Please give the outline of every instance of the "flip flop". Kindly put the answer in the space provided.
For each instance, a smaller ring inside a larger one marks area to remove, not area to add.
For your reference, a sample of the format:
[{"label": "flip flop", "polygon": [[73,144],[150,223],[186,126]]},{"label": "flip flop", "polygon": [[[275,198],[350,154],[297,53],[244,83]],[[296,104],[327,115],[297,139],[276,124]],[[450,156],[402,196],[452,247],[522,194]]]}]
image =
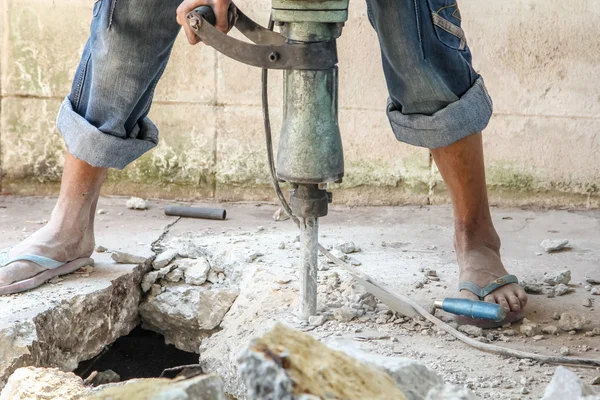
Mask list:
[{"label": "flip flop", "polygon": [[9,248],[0,252],[0,269],[18,261],[29,261],[47,269],[32,277],[0,287],[0,295],[6,295],[30,290],[38,287],[55,277],[71,273],[82,267],[89,265],[94,265],[94,260],[90,258],[81,258],[68,262],[60,262],[43,256],[27,254],[9,258]]},{"label": "flip flop", "polygon": [[[484,301],[484,298],[498,289],[509,284],[515,283],[519,284],[518,278],[511,274],[500,277],[483,288],[472,282],[468,281],[460,282],[458,287],[459,291],[466,290],[478,296],[480,301]],[[462,316],[454,316],[457,322],[462,325],[466,324],[488,329],[490,328],[494,328],[523,319],[525,315],[524,310],[517,313],[508,311],[505,319],[501,321],[493,321],[480,319],[476,319]]]}]

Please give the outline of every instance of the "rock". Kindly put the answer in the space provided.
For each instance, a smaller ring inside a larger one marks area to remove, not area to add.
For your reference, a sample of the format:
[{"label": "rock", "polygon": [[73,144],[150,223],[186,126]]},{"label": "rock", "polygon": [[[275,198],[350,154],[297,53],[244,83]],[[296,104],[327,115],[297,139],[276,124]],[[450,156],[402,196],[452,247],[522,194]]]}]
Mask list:
[{"label": "rock", "polygon": [[249,263],[253,263],[256,259],[262,256],[263,256],[263,254],[259,252],[255,251],[252,251],[245,255],[245,262]]},{"label": "rock", "polygon": [[590,285],[585,285],[584,287],[584,291],[585,290],[589,292],[592,290],[592,286]]},{"label": "rock", "polygon": [[544,277],[544,283],[549,285],[554,286],[561,284],[561,283],[567,285],[571,280],[571,271],[567,269],[560,271],[550,274]]},{"label": "rock", "polygon": [[550,335],[554,335],[558,332],[558,328],[557,327],[552,325],[547,325],[549,326],[546,326],[541,329],[542,333],[548,334]]},{"label": "rock", "polygon": [[152,297],[158,296],[161,292],[162,294],[162,287],[158,284],[152,284],[150,290],[150,296],[154,296]]},{"label": "rock", "polygon": [[284,243],[283,241],[279,243],[278,248],[279,249],[285,249],[286,247],[285,241]]},{"label": "rock", "polygon": [[[599,274],[595,276],[589,276],[590,273],[587,273],[586,274],[585,279],[587,283],[594,284],[600,284],[600,274]],[[593,272],[590,274],[594,274],[594,272]]]},{"label": "rock", "polygon": [[190,259],[192,258],[178,260],[177,263],[178,268],[182,270],[184,277],[186,283],[190,285],[194,285],[198,286],[204,284],[207,280],[209,272],[211,267],[209,261],[204,257],[194,259]]},{"label": "rock", "polygon": [[357,252],[359,252],[362,250],[357,246],[356,246],[354,242],[345,242],[337,245],[336,248],[345,254],[349,254]]},{"label": "rock", "polygon": [[585,307],[592,307],[592,303],[591,299],[587,298],[582,301],[582,305]]},{"label": "rock", "polygon": [[567,286],[567,285],[561,283],[554,287],[555,294],[558,296],[562,296],[563,295],[574,291],[574,289]]},{"label": "rock", "polygon": [[114,251],[111,256],[114,261],[119,264],[142,264],[146,262],[147,258],[143,256],[135,255],[130,253],[118,251]]},{"label": "rock", "polygon": [[478,400],[479,398],[472,392],[467,388],[463,386],[458,386],[449,384],[445,384],[436,387],[429,391],[425,400]]},{"label": "rock", "polygon": [[526,292],[527,293],[534,294],[538,294],[543,292],[543,287],[541,283],[535,283],[524,281],[520,283],[522,284],[521,285]]},{"label": "rock", "polygon": [[591,385],[600,385],[600,376],[596,377],[596,378],[592,380]]},{"label": "rock", "polygon": [[285,211],[281,208],[278,208],[273,215],[273,219],[276,221],[285,221],[289,219],[291,219],[290,218]]},{"label": "rock", "polygon": [[281,287],[274,292],[271,288],[277,274],[261,269],[259,270],[250,270],[240,283],[240,294],[219,326],[219,331],[202,340],[200,348],[200,363],[203,370],[217,373],[223,377],[226,387],[226,391],[236,398],[244,398],[246,390],[239,376],[236,360],[243,348],[254,338],[262,335],[273,326],[274,322],[285,319],[297,307],[298,293],[289,287]]},{"label": "rock", "polygon": [[107,213],[107,211],[103,209],[98,209],[96,213],[98,215],[108,214]]},{"label": "rock", "polygon": [[600,295],[600,289],[595,287],[591,289],[590,294],[595,295]]},{"label": "rock", "polygon": [[308,320],[309,324],[309,325],[316,326],[321,326],[326,321],[325,316],[321,315],[317,315],[319,316],[310,316]]},{"label": "rock", "polygon": [[179,349],[190,352],[197,352],[202,338],[206,336],[219,325],[238,295],[238,289],[224,288],[212,289],[199,286],[190,286],[179,283],[175,284],[169,283],[158,296],[149,298],[140,305],[140,314],[142,321],[142,326],[165,336],[166,343],[173,344]]},{"label": "rock", "polygon": [[310,394],[318,398],[363,399],[406,399],[404,395],[387,373],[363,363],[341,352],[332,350],[309,335],[290,329],[279,324],[261,338],[253,340],[240,355],[238,361],[240,374],[248,389],[246,395],[249,400],[268,399],[291,400],[296,396]]},{"label": "rock", "polygon": [[141,283],[141,287],[143,291],[144,292],[148,292],[151,288],[152,286],[158,279],[163,277],[169,271],[154,271],[147,273],[143,278]]},{"label": "rock", "polygon": [[545,290],[544,292],[547,298],[554,298],[556,296],[555,287],[550,287],[550,288]]},{"label": "rock", "polygon": [[86,384],[90,384],[93,386],[99,386],[105,384],[120,382],[121,378],[119,374],[109,369],[109,370],[98,372],[90,381],[89,377],[85,382]]},{"label": "rock", "polygon": [[560,318],[560,314],[558,312],[554,312],[552,316],[552,319],[557,320],[561,319]]},{"label": "rock", "polygon": [[278,276],[275,281],[279,284],[287,284],[291,282],[291,281],[295,279],[293,276],[283,275],[279,276]]},{"label": "rock", "polygon": [[337,320],[343,322],[349,322],[356,317],[357,317],[357,312],[351,308],[347,307],[348,306],[344,306],[340,308],[338,308],[333,310],[333,317]]},{"label": "rock", "polygon": [[107,251],[108,249],[105,247],[101,245],[97,245],[99,246],[96,246],[95,251],[99,253],[102,253]]},{"label": "rock", "polygon": [[[593,400],[597,400],[600,396],[597,396],[595,390],[589,386],[582,383],[576,373],[564,367],[560,366],[556,368],[553,378],[546,388],[542,400],[563,400],[570,399]],[[584,396],[592,396],[591,399]]]},{"label": "rock", "polygon": [[[121,383],[104,385],[93,388],[85,385],[81,378],[72,373],[63,372],[57,369],[27,367],[18,369],[9,379],[0,396],[1,400],[132,400],[142,399],[147,400],[227,400],[221,378],[216,375],[197,376],[187,379],[170,380],[166,379],[138,379]],[[111,370],[99,373],[96,377],[102,381],[112,381],[119,376]]]},{"label": "rock", "polygon": [[566,239],[545,239],[545,240],[541,242],[540,246],[548,253],[559,251],[559,250],[567,248],[569,241]]},{"label": "rock", "polygon": [[542,335],[536,335],[531,338],[535,341],[539,341],[544,339],[546,338]]},{"label": "rock", "polygon": [[559,322],[559,327],[564,331],[570,331],[575,330],[575,331],[583,329],[587,322],[584,316],[565,312],[561,314]]},{"label": "rock", "polygon": [[134,209],[145,210],[147,207],[146,203],[143,199],[136,197],[131,197],[126,203],[126,207],[130,209]]},{"label": "rock", "polygon": [[184,274],[183,270],[179,268],[176,268],[171,271],[165,275],[165,279],[170,282],[178,282],[184,278]]},{"label": "rock", "polygon": [[150,400],[228,400],[223,388],[224,384],[222,379],[216,374],[195,376],[187,379],[140,379],[129,381],[125,384],[101,386],[90,391],[89,400],[135,400],[139,399]]},{"label": "rock", "polygon": [[522,387],[524,388],[521,388],[520,393],[525,395],[530,393],[528,389],[526,387]]},{"label": "rock", "polygon": [[55,368],[50,369],[30,367],[17,369],[9,378],[4,388],[0,394],[0,400],[30,400],[34,399],[47,400],[82,400],[88,391],[81,378],[70,372],[63,372]]},{"label": "rock", "polygon": [[562,347],[561,347],[559,351],[562,356],[569,356],[570,354],[570,349],[568,347],[564,346]]},{"label": "rock", "polygon": [[539,326],[536,324],[530,321],[526,318],[524,318],[520,328],[520,332],[526,336],[528,337],[532,337],[536,335],[539,331]]},{"label": "rock", "polygon": [[175,250],[171,249],[163,252],[158,255],[157,256],[153,262],[153,268],[157,270],[166,267],[178,254],[179,253]]},{"label": "rock", "polygon": [[2,304],[0,318],[0,391],[10,375],[19,367],[49,365],[65,370],[74,370],[80,361],[91,359],[119,337],[126,335],[138,324],[138,307],[142,294],[140,287],[143,273],[147,267],[113,265],[108,268],[100,267],[109,273],[99,274],[92,279],[86,280],[73,279],[69,281],[70,288],[54,288],[43,294],[37,290],[14,296],[6,296],[1,299]]},{"label": "rock", "polygon": [[[372,365],[382,369],[390,375],[396,384],[404,393],[407,400],[475,400],[478,398],[474,394],[464,387],[459,387],[448,384],[444,384],[444,380],[438,374],[422,364],[414,360],[405,358],[384,356],[370,352],[365,352],[350,344],[347,340],[340,339],[338,340],[329,340],[326,344],[335,350],[341,351],[363,363]],[[352,395],[347,398],[355,398]]]},{"label": "rock", "polygon": [[471,325],[462,325],[458,327],[458,331],[459,331],[471,336],[478,337],[483,335],[483,331],[482,328]]}]

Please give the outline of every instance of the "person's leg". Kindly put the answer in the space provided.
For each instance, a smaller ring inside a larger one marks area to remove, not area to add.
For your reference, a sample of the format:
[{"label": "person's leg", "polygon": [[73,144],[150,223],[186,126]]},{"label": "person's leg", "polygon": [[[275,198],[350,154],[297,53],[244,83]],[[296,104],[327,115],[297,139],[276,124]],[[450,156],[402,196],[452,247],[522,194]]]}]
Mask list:
[{"label": "person's leg", "polygon": [[[486,187],[482,141],[482,134],[475,134],[466,137],[446,147],[430,150],[448,188],[454,208],[455,230],[455,248],[460,269],[460,280],[472,282],[481,287],[485,287],[489,283],[508,274],[501,260],[500,253],[500,239],[493,225],[490,213]],[[513,312],[518,313],[527,304],[527,296],[519,284],[512,283],[496,290],[486,297],[486,301],[498,303]],[[464,289],[461,293],[463,297],[477,300],[478,296]]]},{"label": "person's leg", "polygon": [[[60,194],[56,205],[47,224],[25,240],[11,249],[9,253],[10,258],[27,254],[41,255],[62,262],[66,262],[81,258],[88,257],[92,254],[95,244],[93,226],[95,210],[101,186],[106,176],[107,169],[93,167],[67,153],[64,168]],[[44,271],[42,267],[31,262],[16,262],[0,269],[0,287],[28,278]]]},{"label": "person's leg", "polygon": [[[58,130],[63,134],[68,150],[66,157],[59,198],[47,225],[10,250],[9,258],[26,254],[41,256],[64,262],[91,255],[94,247],[93,225],[100,188],[109,168],[121,169],[157,144],[158,130],[147,117],[156,85],[167,63],[173,43],[180,28],[176,21],[176,10],[182,0],[97,0],[95,4],[90,36],[74,79],[71,93],[63,102],[57,121]],[[0,269],[0,287],[34,276],[45,269],[31,262],[14,262]]]},{"label": "person's leg", "polygon": [[[393,130],[398,140],[430,149],[451,194],[455,215],[455,243],[461,281],[470,281],[482,287],[507,274],[499,254],[500,241],[491,221],[486,189],[481,134],[492,114],[492,103],[482,79],[471,67],[471,56],[461,24],[461,16],[456,2],[449,5],[446,0],[367,0],[369,18],[378,35],[381,48],[383,68],[389,92],[387,112]],[[518,284],[509,284],[494,291],[484,300],[499,303],[509,310],[518,312],[526,305],[527,297]],[[462,290],[461,295],[468,298],[478,299],[473,293]]]}]

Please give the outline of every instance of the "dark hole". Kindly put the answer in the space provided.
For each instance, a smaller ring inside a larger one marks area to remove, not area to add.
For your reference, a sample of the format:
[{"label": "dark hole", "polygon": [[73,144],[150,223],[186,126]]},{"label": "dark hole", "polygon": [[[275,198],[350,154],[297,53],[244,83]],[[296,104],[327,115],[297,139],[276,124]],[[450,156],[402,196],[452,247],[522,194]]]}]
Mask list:
[{"label": "dark hole", "polygon": [[197,364],[199,360],[198,354],[182,351],[171,345],[166,345],[163,335],[143,329],[137,326],[129,335],[119,338],[105,351],[95,358],[80,363],[74,373],[85,379],[94,371],[100,372],[110,370],[116,372],[120,377],[121,381],[137,378],[146,378],[159,377],[165,369],[186,365]]}]

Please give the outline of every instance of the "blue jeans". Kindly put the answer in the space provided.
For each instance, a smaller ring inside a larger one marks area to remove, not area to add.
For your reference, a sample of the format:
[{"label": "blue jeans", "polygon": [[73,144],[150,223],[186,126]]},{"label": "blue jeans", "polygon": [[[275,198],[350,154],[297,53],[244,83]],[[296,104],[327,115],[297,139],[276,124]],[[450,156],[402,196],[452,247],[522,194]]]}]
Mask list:
[{"label": "blue jeans", "polygon": [[[158,144],[158,128],[147,118],[156,85],[163,72],[179,29],[175,19],[175,11],[182,0],[96,0],[90,36],[74,79],[71,92],[63,102],[57,120],[58,129],[63,135],[70,153],[93,166],[121,169]],[[492,114],[492,103],[481,77],[472,69],[470,52],[460,25],[460,13],[454,0],[367,0],[369,18],[379,37],[384,71],[389,93],[387,112],[394,133],[398,140],[415,145],[430,148],[444,147],[485,128]]]}]

